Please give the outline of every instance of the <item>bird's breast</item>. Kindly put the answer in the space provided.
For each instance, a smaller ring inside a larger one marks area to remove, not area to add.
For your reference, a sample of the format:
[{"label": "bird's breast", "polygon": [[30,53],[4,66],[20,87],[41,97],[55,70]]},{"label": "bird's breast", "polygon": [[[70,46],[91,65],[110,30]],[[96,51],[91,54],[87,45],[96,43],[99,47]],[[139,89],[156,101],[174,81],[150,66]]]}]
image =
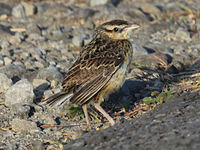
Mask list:
[{"label": "bird's breast", "polygon": [[125,80],[125,77],[127,73],[129,64],[130,63],[130,59],[128,57],[121,66],[111,78],[109,82],[107,84],[103,90],[104,95],[106,96],[119,89],[123,84]]}]

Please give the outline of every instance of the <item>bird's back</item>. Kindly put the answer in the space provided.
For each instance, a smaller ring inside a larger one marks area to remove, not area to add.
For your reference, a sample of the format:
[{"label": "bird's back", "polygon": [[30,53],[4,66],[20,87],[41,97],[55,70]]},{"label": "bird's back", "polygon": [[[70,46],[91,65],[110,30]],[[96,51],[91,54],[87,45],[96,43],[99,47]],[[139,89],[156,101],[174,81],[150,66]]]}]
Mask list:
[{"label": "bird's back", "polygon": [[[72,67],[69,70],[63,82],[63,90],[69,93],[74,93],[70,100],[73,103],[77,104],[82,105],[89,102],[95,95],[107,86],[107,84],[115,73],[120,69],[122,73],[119,79],[124,78],[126,68],[129,63],[129,59],[132,54],[131,45],[128,40],[115,40],[113,41],[109,40],[107,41],[99,39],[94,39],[87,45],[83,49],[79,57]],[[122,85],[122,81],[118,83]],[[117,82],[118,77],[115,81]],[[112,81],[113,83],[113,78]]]}]

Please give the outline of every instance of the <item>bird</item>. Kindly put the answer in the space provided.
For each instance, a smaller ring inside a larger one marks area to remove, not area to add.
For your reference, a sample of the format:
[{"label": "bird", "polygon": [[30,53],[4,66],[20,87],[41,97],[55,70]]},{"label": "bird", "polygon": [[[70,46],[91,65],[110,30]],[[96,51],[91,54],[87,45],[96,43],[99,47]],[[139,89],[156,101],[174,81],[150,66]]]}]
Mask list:
[{"label": "bird", "polygon": [[140,26],[135,23],[133,23],[123,20],[111,20],[100,25],[95,29],[92,40],[86,45],[82,49],[77,59],[66,74],[62,83],[62,87],[60,92],[53,95],[48,98],[41,101],[39,105],[44,105],[55,108],[59,107],[63,105],[67,102],[81,106],[83,110],[85,117],[88,129],[91,129],[91,126],[87,108],[88,104],[92,104],[110,123],[113,126],[115,123],[114,119],[100,106],[101,102],[106,98],[112,93],[120,88],[124,83],[128,68],[132,58],[132,45],[129,39],[129,32],[140,27]]}]

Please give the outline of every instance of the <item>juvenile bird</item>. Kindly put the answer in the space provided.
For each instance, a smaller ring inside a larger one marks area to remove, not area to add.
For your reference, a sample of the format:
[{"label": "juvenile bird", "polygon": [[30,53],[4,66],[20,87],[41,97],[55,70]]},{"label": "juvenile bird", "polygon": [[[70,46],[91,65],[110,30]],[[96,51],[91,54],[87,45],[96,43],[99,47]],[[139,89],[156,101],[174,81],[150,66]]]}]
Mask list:
[{"label": "juvenile bird", "polygon": [[112,117],[106,112],[104,110],[100,105],[104,98],[114,91],[120,88],[124,82],[127,69],[132,57],[132,46],[128,38],[129,38],[128,34],[131,30],[139,27],[138,25],[122,20],[113,20],[103,24],[96,28],[94,33],[93,38],[89,44],[85,45],[80,53],[79,57],[69,70],[64,79],[62,83],[62,88],[60,92],[40,102],[41,105],[47,105],[53,107],[57,107],[62,105],[69,101],[73,104],[77,104],[82,106],[86,120],[88,128],[91,128],[88,114],[87,109],[87,104],[92,103],[97,110],[104,115],[112,125],[116,124]]}]

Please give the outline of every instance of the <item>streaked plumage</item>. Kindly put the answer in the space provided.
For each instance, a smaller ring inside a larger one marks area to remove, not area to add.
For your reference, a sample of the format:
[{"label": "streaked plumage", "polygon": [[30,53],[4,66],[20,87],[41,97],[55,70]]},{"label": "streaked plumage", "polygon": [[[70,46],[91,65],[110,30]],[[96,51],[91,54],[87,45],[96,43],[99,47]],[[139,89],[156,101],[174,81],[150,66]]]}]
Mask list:
[{"label": "streaked plumage", "polygon": [[126,21],[120,20],[114,20],[103,24],[98,27],[95,31],[94,37],[90,43],[83,47],[79,57],[70,69],[63,81],[62,86],[62,91],[43,101],[39,104],[45,105],[54,106],[53,107],[62,105],[68,100],[72,103],[82,106],[85,114],[87,123],[90,128],[90,125],[87,112],[87,103],[93,102],[96,109],[100,111],[110,122],[113,126],[114,120],[101,108],[100,104],[105,96],[116,90],[121,87],[124,81],[126,72],[132,56],[132,48],[131,44],[128,39],[128,32],[132,29],[138,28],[139,26],[131,24]]}]

